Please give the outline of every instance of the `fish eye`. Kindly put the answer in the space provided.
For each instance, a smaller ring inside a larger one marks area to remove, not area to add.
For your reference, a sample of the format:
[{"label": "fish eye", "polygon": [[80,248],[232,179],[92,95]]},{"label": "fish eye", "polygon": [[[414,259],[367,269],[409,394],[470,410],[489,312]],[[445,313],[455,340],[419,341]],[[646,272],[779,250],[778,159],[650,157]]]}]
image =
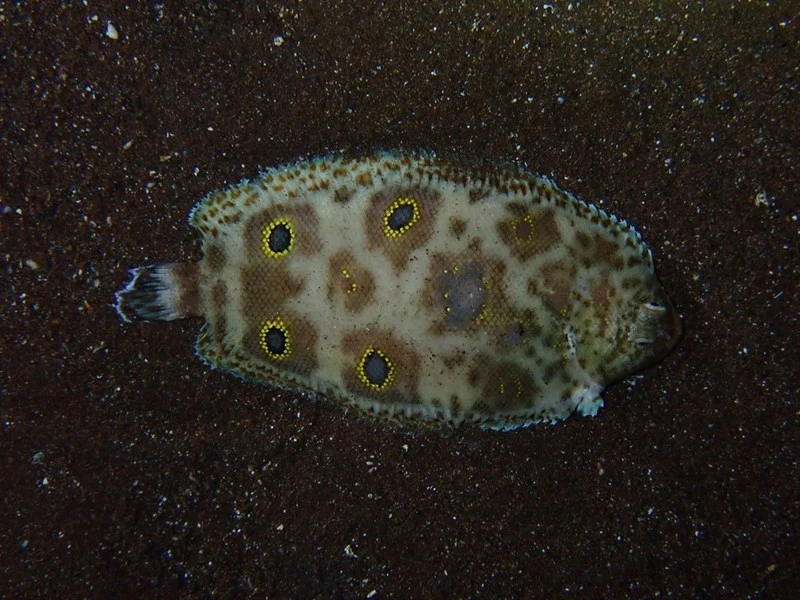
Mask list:
[{"label": "fish eye", "polygon": [[666,306],[654,301],[650,301],[652,302],[647,302],[643,305],[645,308],[655,312],[663,312],[667,310]]}]

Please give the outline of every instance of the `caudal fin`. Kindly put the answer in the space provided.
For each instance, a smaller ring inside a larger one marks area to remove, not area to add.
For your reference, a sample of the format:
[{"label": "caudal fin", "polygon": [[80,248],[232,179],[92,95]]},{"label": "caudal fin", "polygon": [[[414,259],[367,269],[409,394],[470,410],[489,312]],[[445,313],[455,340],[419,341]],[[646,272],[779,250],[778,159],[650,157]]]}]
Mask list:
[{"label": "caudal fin", "polygon": [[200,297],[198,285],[199,281],[199,269],[197,264],[181,263],[168,263],[135,268],[130,270],[131,279],[127,285],[115,294],[116,301],[115,308],[121,318],[128,323],[137,320],[151,321],[156,320],[170,321],[201,314]]}]

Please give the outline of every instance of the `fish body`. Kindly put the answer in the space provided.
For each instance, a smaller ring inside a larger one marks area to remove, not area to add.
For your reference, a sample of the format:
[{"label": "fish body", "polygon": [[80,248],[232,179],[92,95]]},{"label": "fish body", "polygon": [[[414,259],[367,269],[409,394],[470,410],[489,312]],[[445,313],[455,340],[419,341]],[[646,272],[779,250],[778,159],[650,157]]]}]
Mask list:
[{"label": "fish body", "polygon": [[391,421],[457,425],[468,422],[495,429],[511,429],[541,421],[557,422],[573,413],[596,415],[606,386],[660,359],[672,349],[680,334],[680,319],[655,275],[651,253],[631,225],[558,189],[552,182],[522,170],[473,170],[423,153],[386,152],[356,159],[317,159],[269,169],[256,178],[208,195],[192,209],[189,221],[201,236],[203,257],[198,263],[170,263],[132,269],[130,283],[116,294],[116,309],[124,320],[166,320],[200,315],[205,321],[197,341],[197,353],[206,363],[249,379],[324,396]]}]

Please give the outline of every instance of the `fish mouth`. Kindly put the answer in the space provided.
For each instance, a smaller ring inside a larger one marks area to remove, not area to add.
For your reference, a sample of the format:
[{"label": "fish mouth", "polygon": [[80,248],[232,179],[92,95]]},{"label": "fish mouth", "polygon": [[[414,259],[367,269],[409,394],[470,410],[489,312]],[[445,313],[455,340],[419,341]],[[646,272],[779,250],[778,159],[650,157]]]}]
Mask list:
[{"label": "fish mouth", "polygon": [[683,331],[680,316],[669,298],[663,292],[651,301],[640,304],[635,324],[631,331],[632,341],[643,349],[645,356],[643,366],[651,364],[666,356],[677,344],[681,337]]}]

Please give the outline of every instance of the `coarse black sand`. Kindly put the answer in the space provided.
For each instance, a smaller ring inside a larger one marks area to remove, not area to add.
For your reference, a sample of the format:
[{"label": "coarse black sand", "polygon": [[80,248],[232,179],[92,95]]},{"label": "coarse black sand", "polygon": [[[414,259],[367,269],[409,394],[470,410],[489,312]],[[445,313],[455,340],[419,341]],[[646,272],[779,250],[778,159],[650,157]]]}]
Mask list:
[{"label": "coarse black sand", "polygon": [[[799,283],[800,259],[800,88],[798,2],[663,3],[663,13],[644,0],[625,2],[287,2],[29,2],[0,4],[0,254],[2,261],[0,360],[0,597],[219,597],[372,598],[653,597],[785,598],[800,587]],[[516,161],[637,225],[654,251],[659,276],[684,318],[685,336],[675,351],[658,365],[609,389],[599,417],[505,433],[396,430],[366,422],[330,404],[246,383],[207,368],[192,354],[199,321],[157,325],[124,325],[111,307],[131,265],[198,258],[197,240],[185,217],[202,195],[276,164],[330,152],[354,154],[392,147],[422,148],[492,164]]]}]

